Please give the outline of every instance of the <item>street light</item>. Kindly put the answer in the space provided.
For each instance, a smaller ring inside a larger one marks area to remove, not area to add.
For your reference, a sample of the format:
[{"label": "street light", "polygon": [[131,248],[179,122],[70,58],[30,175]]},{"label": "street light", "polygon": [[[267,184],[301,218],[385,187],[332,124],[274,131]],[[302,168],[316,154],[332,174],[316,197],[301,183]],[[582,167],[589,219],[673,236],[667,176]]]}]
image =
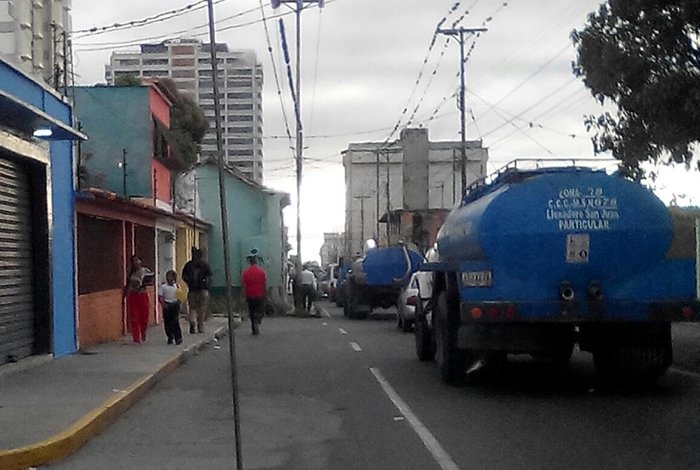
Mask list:
[{"label": "street light", "polygon": [[[303,134],[301,106],[301,21],[301,12],[310,6],[305,4],[318,4],[319,9],[324,7],[324,0],[271,0],[271,6],[275,9],[281,6],[281,4],[292,4],[287,6],[295,12],[296,16],[296,110],[296,157],[297,211],[297,218],[296,222],[297,228],[297,248],[296,281],[297,285],[301,285],[301,265],[302,261],[301,246],[301,220],[300,216],[303,150]],[[301,306],[300,289],[295,289],[295,305],[298,314],[301,310]]]}]

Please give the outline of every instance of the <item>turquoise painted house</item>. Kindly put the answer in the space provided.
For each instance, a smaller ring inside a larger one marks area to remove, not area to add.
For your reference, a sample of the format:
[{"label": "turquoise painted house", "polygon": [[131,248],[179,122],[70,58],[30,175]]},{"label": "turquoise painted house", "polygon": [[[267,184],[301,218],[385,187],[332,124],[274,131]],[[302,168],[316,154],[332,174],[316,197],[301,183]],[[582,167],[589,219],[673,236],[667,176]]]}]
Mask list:
[{"label": "turquoise painted house", "polygon": [[[268,288],[272,295],[284,295],[284,269],[287,253],[287,243],[282,214],[282,209],[290,204],[289,194],[265,187],[249,179],[234,168],[227,168],[224,179],[227,199],[229,244],[229,259],[231,270],[231,280],[234,291],[234,301],[240,298],[241,288],[241,272],[247,265],[246,257],[253,248],[257,249],[262,259],[261,266],[266,270],[268,277]],[[212,161],[206,161],[197,166],[183,180],[189,179],[192,186],[189,191],[179,191],[180,200],[189,201],[197,200],[196,216],[211,223],[212,227],[209,233],[207,257],[213,270],[212,289],[212,310],[216,311],[225,295],[223,243],[220,211],[217,164]]]},{"label": "turquoise painted house", "polygon": [[[117,194],[133,198],[154,198],[154,172],[165,174],[168,170],[163,167],[153,169],[154,150],[165,147],[159,141],[168,138],[169,109],[166,105],[170,97],[163,95],[163,89],[152,85],[126,87],[98,86],[73,87],[75,113],[83,131],[91,138],[81,146],[79,165],[83,173],[83,186],[98,188]],[[180,165],[173,156],[167,155],[160,159],[165,162],[176,161],[171,166]],[[154,99],[157,93],[163,99]],[[161,189],[170,192],[170,187]],[[169,178],[165,185],[170,186]]]}]

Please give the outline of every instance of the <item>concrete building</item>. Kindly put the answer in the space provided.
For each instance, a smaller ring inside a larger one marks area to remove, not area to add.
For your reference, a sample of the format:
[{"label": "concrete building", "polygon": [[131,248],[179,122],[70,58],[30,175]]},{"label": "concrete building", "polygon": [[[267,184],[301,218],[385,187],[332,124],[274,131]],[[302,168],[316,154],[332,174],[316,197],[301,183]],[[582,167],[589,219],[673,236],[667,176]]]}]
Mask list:
[{"label": "concrete building", "polygon": [[57,88],[66,86],[67,71],[70,67],[70,56],[66,31],[72,31],[70,18],[71,0],[0,0],[0,57],[35,79]]},{"label": "concrete building", "polygon": [[[354,143],[342,152],[345,170],[346,194],[345,255],[353,256],[366,250],[366,240],[373,239],[380,247],[399,241],[385,223],[380,223],[381,217],[399,210],[410,211],[425,211],[450,208],[460,199],[461,185],[461,141],[430,142],[427,129],[404,129],[399,140],[386,146],[378,142]],[[466,165],[467,185],[485,175],[488,152],[481,145],[481,141],[466,141],[467,159]],[[433,218],[422,218],[426,222]]]},{"label": "concrete building", "polygon": [[[228,163],[259,184],[263,181],[263,158],[262,143],[263,131],[262,108],[263,70],[253,50],[229,50],[227,44],[217,44],[218,83],[223,129],[224,152]],[[201,107],[210,124],[209,130],[202,143],[202,158],[216,157],[215,113],[210,51],[210,45],[194,39],[178,39],[155,44],[141,44],[139,52],[116,52],[111,55],[110,64],[106,66],[105,79],[112,85],[117,77],[131,75],[142,78],[171,78],[177,85],[180,91],[194,99]]]},{"label": "concrete building", "polygon": [[321,266],[325,268],[329,263],[338,263],[339,259],[344,253],[345,238],[344,233],[331,232],[329,233],[324,233],[324,242],[321,247],[319,253],[321,260]]}]

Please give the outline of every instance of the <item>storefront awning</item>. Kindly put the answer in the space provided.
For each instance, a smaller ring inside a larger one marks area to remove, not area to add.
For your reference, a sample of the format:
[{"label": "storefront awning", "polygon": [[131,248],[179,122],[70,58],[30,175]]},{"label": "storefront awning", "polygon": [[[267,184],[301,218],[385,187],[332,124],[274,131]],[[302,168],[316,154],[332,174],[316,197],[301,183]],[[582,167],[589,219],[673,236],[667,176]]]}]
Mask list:
[{"label": "storefront awning", "polygon": [[0,89],[0,107],[3,111],[0,115],[0,126],[9,129],[14,129],[27,135],[33,135],[46,140],[85,140],[88,138],[84,134],[76,130],[38,108],[11,95],[4,90]]}]

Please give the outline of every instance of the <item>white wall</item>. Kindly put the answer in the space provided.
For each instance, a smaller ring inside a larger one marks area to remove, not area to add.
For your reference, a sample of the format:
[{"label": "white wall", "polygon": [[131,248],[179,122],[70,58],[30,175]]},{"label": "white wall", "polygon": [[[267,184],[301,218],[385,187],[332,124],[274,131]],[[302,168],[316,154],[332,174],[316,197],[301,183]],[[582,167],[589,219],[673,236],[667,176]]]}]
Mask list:
[{"label": "white wall", "polygon": [[[403,161],[401,149],[385,150],[379,156],[379,214],[376,209],[377,191],[377,153],[374,151],[382,145],[374,142],[363,144],[350,144],[343,157],[346,183],[346,245],[350,255],[364,252],[362,234],[365,240],[376,236],[376,220],[386,212],[387,206],[386,188],[387,184],[387,166],[389,171],[390,211],[403,208]],[[452,208],[461,195],[461,174],[458,162],[460,157],[459,142],[432,142],[429,154],[429,180],[428,195],[430,208]],[[467,184],[483,176],[485,171],[488,151],[480,147],[467,149]],[[386,245],[386,224],[380,223],[379,244]],[[364,229],[361,222],[362,199],[364,202]],[[475,147],[478,142],[468,142],[468,147]],[[452,193],[453,183],[455,190],[455,199]],[[387,154],[390,160],[387,165]]]}]

